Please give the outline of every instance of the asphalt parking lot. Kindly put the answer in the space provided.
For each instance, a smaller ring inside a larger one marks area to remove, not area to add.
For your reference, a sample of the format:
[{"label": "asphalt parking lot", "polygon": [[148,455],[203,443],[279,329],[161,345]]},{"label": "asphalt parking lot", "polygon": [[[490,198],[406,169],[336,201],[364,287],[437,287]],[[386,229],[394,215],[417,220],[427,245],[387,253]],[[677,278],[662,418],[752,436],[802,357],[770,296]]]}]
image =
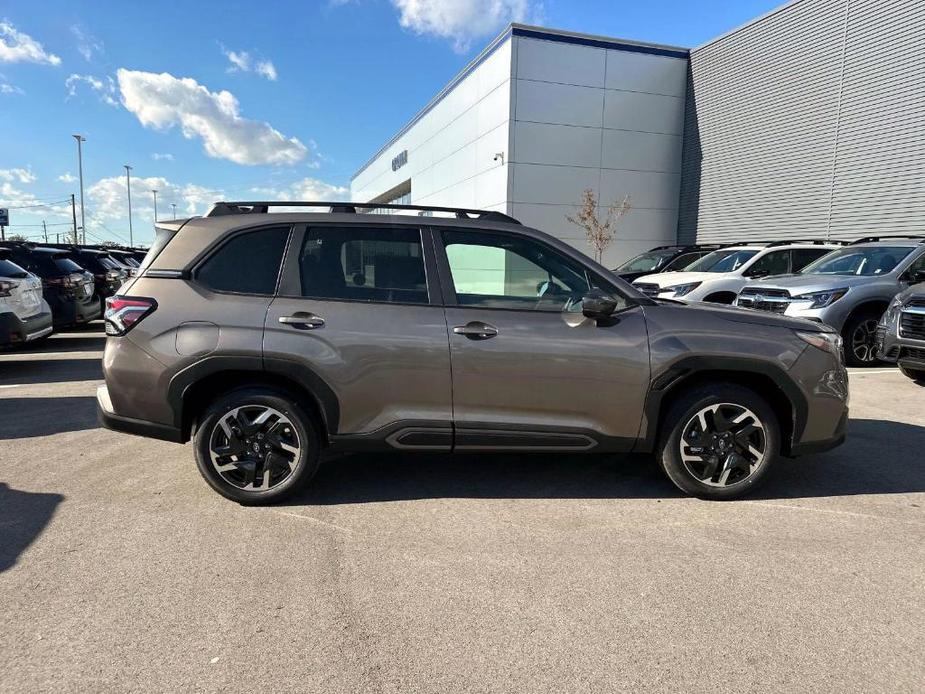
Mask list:
[{"label": "asphalt parking lot", "polygon": [[578,691],[921,691],[925,675],[925,391],[889,368],[853,373],[850,442],[839,450],[798,461],[783,461],[760,494],[745,501],[714,503],[680,497],[646,458],[587,457],[354,455],[326,461],[310,489],[284,507],[244,508],[216,496],[198,476],[190,448],[103,431],[96,426],[94,396],[104,338],[99,324],[57,337],[30,351],[0,354],[0,691],[555,692]]}]

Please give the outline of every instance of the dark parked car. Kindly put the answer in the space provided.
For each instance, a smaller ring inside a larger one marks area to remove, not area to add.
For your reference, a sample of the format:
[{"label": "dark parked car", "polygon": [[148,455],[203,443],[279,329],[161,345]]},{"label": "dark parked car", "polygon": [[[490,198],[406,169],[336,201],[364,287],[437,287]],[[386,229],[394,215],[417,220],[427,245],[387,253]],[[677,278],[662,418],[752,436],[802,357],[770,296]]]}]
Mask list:
[{"label": "dark parked car", "polygon": [[101,300],[115,294],[119,288],[129,276],[128,270],[111,257],[108,252],[79,246],[54,246],[66,254],[68,258],[93,275],[95,291]]},{"label": "dark parked car", "polygon": [[18,244],[9,246],[11,260],[26,270],[42,278],[43,296],[51,309],[54,327],[57,329],[83,323],[99,318],[102,313],[102,303],[95,291],[93,275],[85,270],[68,257],[68,253],[56,248],[39,247],[28,244]]},{"label": "dark parked car", "polygon": [[[162,223],[143,272],[106,303],[105,380],[97,396],[102,423],[110,428],[183,443],[193,438],[199,471],[217,492],[242,503],[263,503],[279,499],[310,479],[318,467],[320,450],[653,452],[671,481],[686,493],[714,499],[734,498],[756,487],[780,454],[793,457],[834,447],[843,441],[847,418],[848,383],[838,334],[823,324],[734,308],[650,299],[567,244],[498,212],[407,206],[338,204],[329,212],[267,213],[273,203],[217,203],[204,218]],[[451,212],[452,218],[380,214],[390,206],[411,212]],[[281,203],[310,209],[331,203]],[[381,208],[371,215],[355,213],[363,207]]]},{"label": "dark parked car", "polygon": [[681,271],[704,256],[721,247],[720,245],[672,245],[657,247],[634,257],[612,271],[628,282],[650,274]]}]

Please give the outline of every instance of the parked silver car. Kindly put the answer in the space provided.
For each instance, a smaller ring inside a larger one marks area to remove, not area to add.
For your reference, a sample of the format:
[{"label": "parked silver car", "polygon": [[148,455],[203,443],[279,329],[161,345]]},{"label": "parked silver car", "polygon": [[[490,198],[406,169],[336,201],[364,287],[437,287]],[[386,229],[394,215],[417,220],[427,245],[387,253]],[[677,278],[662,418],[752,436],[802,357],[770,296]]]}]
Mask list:
[{"label": "parked silver car", "polygon": [[904,375],[920,384],[925,386],[925,270],[916,273],[916,279],[922,282],[913,286],[896,296],[883,316],[878,331],[878,345],[880,358],[889,362],[896,362]]},{"label": "parked silver car", "polygon": [[854,366],[863,366],[878,363],[876,335],[879,319],[897,294],[915,282],[916,273],[925,269],[925,239],[906,236],[883,236],[865,238],[827,255],[808,266],[800,273],[752,282],[742,289],[736,301],[737,306],[759,309],[795,317],[806,318],[828,324],[840,332],[844,338],[847,364]]}]

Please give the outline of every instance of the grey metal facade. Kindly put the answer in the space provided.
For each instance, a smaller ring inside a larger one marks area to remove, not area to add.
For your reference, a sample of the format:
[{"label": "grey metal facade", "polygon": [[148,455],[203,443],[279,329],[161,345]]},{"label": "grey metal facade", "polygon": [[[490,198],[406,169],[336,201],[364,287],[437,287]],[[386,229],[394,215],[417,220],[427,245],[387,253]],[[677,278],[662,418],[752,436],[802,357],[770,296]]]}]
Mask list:
[{"label": "grey metal facade", "polygon": [[678,235],[681,242],[728,241],[784,237],[849,239],[876,233],[925,232],[925,51],[925,0],[798,0],[691,52],[685,122]]}]

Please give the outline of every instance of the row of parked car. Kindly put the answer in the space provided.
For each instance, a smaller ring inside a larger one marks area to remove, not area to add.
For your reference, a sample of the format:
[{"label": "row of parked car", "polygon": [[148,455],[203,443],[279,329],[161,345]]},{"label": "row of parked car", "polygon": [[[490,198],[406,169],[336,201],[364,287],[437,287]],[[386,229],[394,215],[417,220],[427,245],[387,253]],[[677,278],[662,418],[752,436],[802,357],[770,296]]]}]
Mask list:
[{"label": "row of parked car", "polygon": [[918,381],[925,381],[925,236],[893,235],[863,238],[853,242],[831,241],[772,241],[714,245],[658,247],[628,261],[614,271],[650,297],[727,304],[813,320],[835,327],[842,335],[847,364],[859,367],[897,360],[904,374]]},{"label": "row of parked car", "polygon": [[0,248],[0,347],[19,346],[44,339],[54,331],[82,324],[101,317],[104,300],[113,295],[124,282],[137,273],[145,251],[137,249],[94,246],[58,245],[39,245],[23,242],[5,242]]}]

